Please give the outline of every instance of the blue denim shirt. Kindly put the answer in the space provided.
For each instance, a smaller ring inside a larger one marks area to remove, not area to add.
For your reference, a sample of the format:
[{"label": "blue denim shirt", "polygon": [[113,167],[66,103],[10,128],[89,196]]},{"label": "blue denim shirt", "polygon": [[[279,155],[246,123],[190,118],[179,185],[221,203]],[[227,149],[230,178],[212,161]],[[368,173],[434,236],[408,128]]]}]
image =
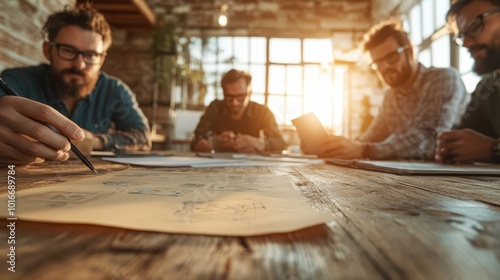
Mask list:
[{"label": "blue denim shirt", "polygon": [[[135,150],[148,149],[150,145],[149,140],[149,128],[147,119],[139,107],[135,96],[127,85],[118,79],[101,72],[95,88],[88,96],[79,100],[72,114],[67,109],[65,105],[58,97],[52,88],[48,76],[51,67],[46,64],[35,66],[9,69],[2,72],[0,76],[8,84],[21,96],[49,105],[70,119],[82,128],[88,130],[103,140],[106,150]],[[0,96],[6,95],[0,89]]]}]

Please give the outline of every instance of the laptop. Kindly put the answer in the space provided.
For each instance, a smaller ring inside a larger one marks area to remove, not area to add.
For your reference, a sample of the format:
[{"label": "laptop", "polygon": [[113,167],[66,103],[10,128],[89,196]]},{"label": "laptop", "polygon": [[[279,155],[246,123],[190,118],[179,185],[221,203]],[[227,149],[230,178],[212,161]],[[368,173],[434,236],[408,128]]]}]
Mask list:
[{"label": "laptop", "polygon": [[311,112],[301,116],[292,120],[292,124],[296,127],[298,135],[310,153],[315,154],[319,154],[319,148],[324,139],[328,137],[328,133],[319,120],[315,114]]}]

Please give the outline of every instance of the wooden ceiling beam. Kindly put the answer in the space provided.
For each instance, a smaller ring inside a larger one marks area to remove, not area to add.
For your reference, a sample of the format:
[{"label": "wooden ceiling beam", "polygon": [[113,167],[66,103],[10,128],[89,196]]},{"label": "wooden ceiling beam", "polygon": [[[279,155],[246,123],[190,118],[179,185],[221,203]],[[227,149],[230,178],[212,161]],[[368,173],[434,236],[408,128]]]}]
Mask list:
[{"label": "wooden ceiling beam", "polygon": [[130,0],[138,9],[141,13],[145,17],[152,27],[156,26],[157,20],[155,15],[148,5],[145,1],[146,0]]},{"label": "wooden ceiling beam", "polygon": [[[93,2],[92,6],[104,15],[111,26],[128,29],[138,27],[142,28],[147,27],[151,28],[156,26],[157,20],[155,14],[148,5],[145,0],[122,0],[118,1],[112,0],[102,0]],[[78,5],[85,2],[88,0],[77,0]]]},{"label": "wooden ceiling beam", "polygon": [[103,13],[106,12],[138,12],[136,6],[135,6],[131,4],[100,4],[94,3],[93,6],[94,8]]}]

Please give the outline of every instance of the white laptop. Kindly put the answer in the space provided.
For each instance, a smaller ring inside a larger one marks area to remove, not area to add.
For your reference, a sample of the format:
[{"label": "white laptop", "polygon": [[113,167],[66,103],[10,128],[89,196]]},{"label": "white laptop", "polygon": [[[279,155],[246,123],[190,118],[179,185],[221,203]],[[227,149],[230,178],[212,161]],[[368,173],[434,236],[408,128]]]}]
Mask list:
[{"label": "white laptop", "polygon": [[292,122],[296,128],[299,136],[301,140],[309,151],[310,153],[314,154],[318,154],[320,145],[327,136],[328,138],[328,133],[314,113],[310,113],[306,114],[292,120]]}]

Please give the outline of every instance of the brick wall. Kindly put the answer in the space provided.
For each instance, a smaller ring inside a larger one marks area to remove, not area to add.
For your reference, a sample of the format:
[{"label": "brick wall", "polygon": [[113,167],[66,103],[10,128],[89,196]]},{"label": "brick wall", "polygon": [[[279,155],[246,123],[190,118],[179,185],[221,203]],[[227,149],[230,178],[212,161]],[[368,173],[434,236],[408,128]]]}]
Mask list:
[{"label": "brick wall", "polygon": [[36,65],[46,61],[43,55],[42,48],[43,39],[41,33],[41,29],[49,14],[62,9],[67,4],[73,5],[75,1],[71,0],[52,0],[48,1],[40,0],[4,0],[0,2],[0,71],[9,68],[19,66]]}]

